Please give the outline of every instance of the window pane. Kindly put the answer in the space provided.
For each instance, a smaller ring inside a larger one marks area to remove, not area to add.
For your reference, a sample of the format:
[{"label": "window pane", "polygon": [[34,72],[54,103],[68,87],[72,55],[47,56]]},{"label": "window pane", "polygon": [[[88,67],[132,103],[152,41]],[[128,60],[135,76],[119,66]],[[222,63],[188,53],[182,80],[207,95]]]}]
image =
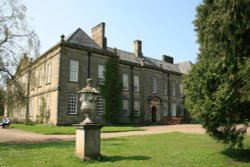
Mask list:
[{"label": "window pane", "polygon": [[123,74],[123,90],[129,90],[129,85],[128,74]]},{"label": "window pane", "polygon": [[156,78],[152,78],[152,93],[157,93],[157,87]]},{"label": "window pane", "polygon": [[139,76],[134,76],[133,80],[134,78],[134,90],[135,92],[139,92]]},{"label": "window pane", "polygon": [[171,82],[170,86],[170,90],[171,96],[176,96],[176,93],[175,82]]},{"label": "window pane", "polygon": [[163,116],[168,116],[169,115],[168,112],[169,114],[168,109],[168,103],[163,103]]},{"label": "window pane", "polygon": [[172,103],[171,106],[171,116],[176,116],[176,103]]},{"label": "window pane", "polygon": [[129,116],[129,101],[127,100],[123,100],[123,115],[125,116]]},{"label": "window pane", "polygon": [[167,81],[164,81],[164,95],[167,95]]},{"label": "window pane", "polygon": [[134,101],[134,109],[133,113],[134,111],[134,116],[140,116],[140,102],[138,101]]},{"label": "window pane", "polygon": [[97,115],[104,115],[105,113],[105,109],[104,111],[105,105],[105,100],[101,97],[99,96],[97,100]]},{"label": "window pane", "polygon": [[77,95],[73,94],[70,94],[68,97],[68,113],[71,114],[76,114],[77,112]]},{"label": "window pane", "polygon": [[47,64],[47,71],[46,75],[47,75],[46,79],[46,83],[51,83],[51,64]]},{"label": "window pane", "polygon": [[70,60],[70,81],[72,81],[77,82],[78,80],[78,75],[79,65],[79,61],[75,60]]},{"label": "window pane", "polygon": [[98,82],[99,84],[103,84],[104,80],[105,82],[104,73],[104,65],[98,65]]}]

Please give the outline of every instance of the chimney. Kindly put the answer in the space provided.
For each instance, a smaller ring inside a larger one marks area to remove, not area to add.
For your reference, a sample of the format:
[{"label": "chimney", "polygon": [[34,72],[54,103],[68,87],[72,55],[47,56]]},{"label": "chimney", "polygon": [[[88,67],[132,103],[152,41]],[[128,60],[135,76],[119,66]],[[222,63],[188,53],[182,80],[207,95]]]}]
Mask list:
[{"label": "chimney", "polygon": [[102,49],[106,49],[107,45],[107,40],[105,36],[105,23],[103,22],[99,24],[98,25],[91,29],[92,33],[92,38]]},{"label": "chimney", "polygon": [[134,43],[134,52],[137,57],[142,57],[142,41],[138,40],[135,40]]},{"label": "chimney", "polygon": [[173,57],[167,56],[168,55],[163,55],[162,58],[163,61],[169,63],[173,64],[174,62],[174,61]]}]

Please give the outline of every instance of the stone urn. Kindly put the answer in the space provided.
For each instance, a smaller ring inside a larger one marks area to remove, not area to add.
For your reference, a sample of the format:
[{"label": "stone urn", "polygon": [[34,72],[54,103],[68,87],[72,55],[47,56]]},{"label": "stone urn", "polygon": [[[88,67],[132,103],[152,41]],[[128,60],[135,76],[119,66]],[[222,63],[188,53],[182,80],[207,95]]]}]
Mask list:
[{"label": "stone urn", "polygon": [[91,115],[92,115],[96,112],[97,104],[97,100],[99,93],[96,89],[92,87],[92,79],[88,78],[90,79],[87,79],[87,86],[82,89],[79,91],[78,92],[80,96],[80,98],[79,100],[81,104],[79,105],[81,106],[80,108],[81,112],[83,112],[85,116],[85,120],[79,124],[91,124],[95,123],[91,120]]}]

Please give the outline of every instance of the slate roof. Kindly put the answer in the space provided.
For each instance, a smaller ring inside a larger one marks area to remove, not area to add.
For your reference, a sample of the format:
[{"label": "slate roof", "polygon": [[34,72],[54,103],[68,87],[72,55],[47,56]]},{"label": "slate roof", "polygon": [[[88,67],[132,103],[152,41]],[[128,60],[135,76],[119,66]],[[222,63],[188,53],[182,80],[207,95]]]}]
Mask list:
[{"label": "slate roof", "polygon": [[67,42],[81,45],[86,46],[97,49],[101,49],[101,47],[96,44],[95,41],[94,41],[80,28],[78,28],[75,32],[67,37],[66,37],[65,41]]},{"label": "slate roof", "polygon": [[[143,57],[138,57],[133,53],[117,49],[117,53],[120,59],[124,61],[130,62],[138,64],[141,64],[143,58],[144,59],[145,64],[150,66],[157,67],[161,67],[161,64],[163,69],[175,72],[181,73],[180,69],[179,69],[178,65],[173,64],[169,63],[168,63],[164,61],[159,60],[148,57],[142,56]],[[113,51],[113,48],[106,48],[110,51]]]},{"label": "slate roof", "polygon": [[[161,67],[166,70],[175,72],[179,73],[183,73],[186,74],[191,69],[191,65],[192,63],[188,61],[189,62],[178,63],[180,64],[174,64],[168,63],[164,61],[155,59],[149,57],[141,56],[143,57],[138,57],[133,53],[117,49],[117,53],[120,59],[124,61],[134,63],[140,65],[144,59],[145,66],[146,65],[154,67]],[[91,39],[81,28],[78,28],[75,32],[67,37],[66,37],[65,41],[67,42],[85,46],[97,49],[102,50],[102,48],[96,44],[96,42]],[[114,48],[107,47],[107,50],[113,52],[114,50]]]}]

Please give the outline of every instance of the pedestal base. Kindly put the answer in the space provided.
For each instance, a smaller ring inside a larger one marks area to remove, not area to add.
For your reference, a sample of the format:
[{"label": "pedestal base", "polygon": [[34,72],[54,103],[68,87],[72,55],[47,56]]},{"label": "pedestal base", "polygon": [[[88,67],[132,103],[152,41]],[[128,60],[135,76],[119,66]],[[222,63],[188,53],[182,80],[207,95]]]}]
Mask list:
[{"label": "pedestal base", "polygon": [[75,152],[76,156],[83,160],[86,159],[92,159],[99,158],[101,157],[100,150],[100,130],[103,126],[104,125],[96,124],[76,124],[74,125],[76,128],[76,143]]}]

